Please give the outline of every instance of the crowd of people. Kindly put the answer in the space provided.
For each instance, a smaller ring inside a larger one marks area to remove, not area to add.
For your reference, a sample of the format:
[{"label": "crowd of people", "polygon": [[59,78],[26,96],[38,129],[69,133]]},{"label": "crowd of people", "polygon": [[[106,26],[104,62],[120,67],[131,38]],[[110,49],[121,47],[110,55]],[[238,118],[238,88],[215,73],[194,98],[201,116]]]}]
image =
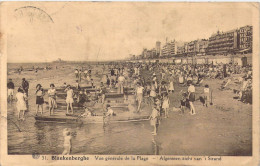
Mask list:
[{"label": "crowd of people", "polygon": [[[151,117],[150,115],[151,124],[154,128],[153,134],[156,135],[158,126],[162,117],[168,118],[170,109],[171,97],[169,96],[177,94],[175,85],[188,88],[184,91],[180,92],[182,97],[179,100],[179,107],[182,113],[184,113],[185,108],[188,107],[191,115],[196,115],[196,110],[194,103],[198,98],[196,95],[196,87],[204,85],[202,101],[203,99],[203,106],[209,107],[212,102],[211,88],[209,84],[203,85],[203,81],[206,79],[222,79],[224,83],[219,89],[224,90],[228,88],[230,82],[238,82],[241,88],[235,91],[234,92],[238,95],[238,99],[243,102],[252,103],[252,66],[242,67],[236,64],[219,64],[215,65],[211,64],[201,64],[197,65],[185,64],[178,64],[174,65],[170,64],[152,63],[129,63],[125,62],[120,64],[102,64],[101,67],[102,70],[100,76],[99,81],[94,81],[93,77],[92,68],[84,70],[83,69],[75,69],[75,78],[76,82],[74,90],[71,85],[64,84],[64,90],[66,93],[66,100],[67,106],[66,113],[74,112],[73,106],[75,102],[84,104],[89,101],[91,95],[80,86],[82,82],[89,84],[94,89],[97,91],[95,99],[98,102],[105,104],[105,100],[106,94],[116,89],[117,94],[123,94],[124,98],[124,102],[128,103],[129,92],[133,90],[137,105],[136,113],[141,112],[144,104],[151,106]],[[21,86],[19,86],[18,91],[15,96],[17,100],[18,119],[24,120],[24,113],[27,109],[28,105],[28,100],[29,82],[23,77]],[[50,116],[54,114],[54,110],[57,106],[56,97],[57,99],[57,92],[54,84],[50,84],[50,87],[47,92],[48,97],[49,111]],[[40,84],[37,84],[35,93],[36,97],[36,116],[38,113],[40,108],[42,115],[44,111],[43,108],[45,92]],[[10,78],[7,85],[8,91],[8,101],[12,101],[14,98],[14,91],[15,85]],[[113,111],[108,104],[106,108],[108,116],[113,116]],[[87,107],[85,107],[86,111],[85,110],[86,115],[92,115]]]}]

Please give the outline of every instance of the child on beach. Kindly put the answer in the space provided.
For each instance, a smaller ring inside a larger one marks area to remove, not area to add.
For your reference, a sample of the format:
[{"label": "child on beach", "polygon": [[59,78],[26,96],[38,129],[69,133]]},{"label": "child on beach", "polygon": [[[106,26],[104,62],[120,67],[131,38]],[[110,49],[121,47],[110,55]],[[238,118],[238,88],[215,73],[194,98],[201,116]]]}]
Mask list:
[{"label": "child on beach", "polygon": [[80,81],[76,80],[76,85],[75,86],[77,90],[80,90],[80,87],[79,82]]},{"label": "child on beach", "polygon": [[66,94],[67,93],[66,101],[67,105],[67,112],[65,113],[69,114],[69,108],[71,108],[72,114],[74,113],[72,103],[73,105],[74,100],[73,99],[73,88],[72,90],[70,85],[68,85],[66,89],[65,90]]},{"label": "child on beach", "polygon": [[[27,111],[26,103],[26,99],[27,95],[26,95],[21,87],[18,88],[18,93],[16,95],[17,102],[16,105],[18,113],[18,120],[25,120],[25,115],[24,117],[25,113],[26,109]],[[22,111],[22,118],[20,118],[20,114]]]},{"label": "child on beach", "polygon": [[164,110],[165,118],[168,118],[170,116],[168,115],[169,109],[169,98],[167,94],[164,94],[163,98],[162,109]]},{"label": "child on beach", "polygon": [[92,112],[85,106],[84,107],[84,113],[80,116],[84,117],[88,117],[93,116]]},{"label": "child on beach", "polygon": [[204,92],[204,101],[203,106],[204,106],[208,107],[209,103],[209,98],[210,100],[209,94],[210,90],[208,85],[205,85]]},{"label": "child on beach", "polygon": [[51,116],[54,112],[54,108],[57,107],[56,100],[56,90],[54,84],[50,84],[50,89],[48,90],[49,102],[49,113]]},{"label": "child on beach", "polygon": [[64,150],[62,154],[63,155],[69,155],[71,151],[71,133],[66,127],[63,131],[64,141]]},{"label": "child on beach", "polygon": [[154,105],[153,108],[152,112],[149,118],[150,120],[151,127],[152,125],[154,127],[154,131],[152,133],[153,135],[157,135],[157,131],[159,124],[159,118],[160,114],[157,108],[156,107],[158,106]]},{"label": "child on beach", "polygon": [[183,93],[182,96],[182,98],[180,102],[181,102],[181,105],[180,106],[182,114],[184,114],[185,107],[187,107],[187,93]]},{"label": "child on beach", "polygon": [[108,103],[107,108],[106,116],[115,116],[116,115],[109,104]]},{"label": "child on beach", "polygon": [[9,79],[9,82],[7,83],[8,95],[8,101],[11,102],[13,101],[14,91],[14,82],[13,84],[12,79]]},{"label": "child on beach", "polygon": [[39,107],[41,107],[41,114],[43,114],[43,106],[44,100],[43,96],[45,95],[43,90],[41,84],[37,84],[36,89],[36,108],[37,106],[36,111],[36,116],[39,110]]}]

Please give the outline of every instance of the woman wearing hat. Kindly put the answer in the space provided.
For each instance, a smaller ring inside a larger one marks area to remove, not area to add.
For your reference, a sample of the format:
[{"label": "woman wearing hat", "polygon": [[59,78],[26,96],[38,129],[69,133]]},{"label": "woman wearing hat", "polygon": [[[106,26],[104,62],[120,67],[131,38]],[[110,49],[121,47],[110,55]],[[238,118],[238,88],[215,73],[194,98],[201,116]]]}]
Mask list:
[{"label": "woman wearing hat", "polygon": [[44,100],[43,96],[45,95],[42,87],[41,84],[37,84],[36,89],[36,107],[37,105],[36,110],[36,116],[39,110],[39,107],[41,107],[41,114],[43,114],[43,106]]},{"label": "woman wearing hat", "polygon": [[193,84],[192,85],[192,81],[188,81],[187,83],[189,87],[188,88],[188,96],[190,107],[190,111],[191,115],[197,114],[195,112],[195,109],[193,103],[195,100],[195,88]]}]

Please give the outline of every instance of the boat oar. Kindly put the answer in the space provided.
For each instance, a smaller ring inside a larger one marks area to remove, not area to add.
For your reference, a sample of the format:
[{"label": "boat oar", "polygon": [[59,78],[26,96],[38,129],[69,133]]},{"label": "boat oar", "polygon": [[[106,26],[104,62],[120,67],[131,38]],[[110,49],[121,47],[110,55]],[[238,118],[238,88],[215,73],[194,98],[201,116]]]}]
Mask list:
[{"label": "boat oar", "polygon": [[211,90],[211,100],[210,105],[213,105],[213,100],[212,96],[213,90]]},{"label": "boat oar", "polygon": [[7,118],[3,116],[0,116],[3,118],[7,120],[7,119],[11,121],[18,130],[20,132],[22,132],[18,125],[12,120],[9,118]]}]

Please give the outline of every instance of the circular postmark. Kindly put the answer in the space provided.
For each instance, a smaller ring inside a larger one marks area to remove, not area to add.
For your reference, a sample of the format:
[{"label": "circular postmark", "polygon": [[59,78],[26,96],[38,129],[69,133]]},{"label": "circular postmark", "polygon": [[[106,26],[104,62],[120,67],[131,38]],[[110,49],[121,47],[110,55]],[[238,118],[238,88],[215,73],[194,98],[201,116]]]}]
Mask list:
[{"label": "circular postmark", "polygon": [[33,6],[25,6],[18,8],[14,10],[15,14],[15,16],[17,19],[22,18],[27,18],[31,23],[37,20],[39,20],[43,22],[49,22],[54,23],[53,19],[52,18],[48,13],[41,9],[37,7]]},{"label": "circular postmark", "polygon": [[32,156],[33,159],[39,159],[40,155],[37,153],[33,153]]}]

